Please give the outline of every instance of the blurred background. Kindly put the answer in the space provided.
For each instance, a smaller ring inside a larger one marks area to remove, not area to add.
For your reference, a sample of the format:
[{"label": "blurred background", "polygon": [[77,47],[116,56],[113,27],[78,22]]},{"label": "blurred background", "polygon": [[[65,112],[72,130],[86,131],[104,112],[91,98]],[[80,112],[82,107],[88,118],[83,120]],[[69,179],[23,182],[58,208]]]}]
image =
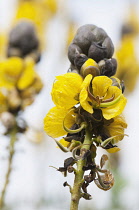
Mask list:
[{"label": "blurred background", "polygon": [[[56,0],[57,7],[53,14],[49,17],[44,25],[42,54],[40,63],[39,61],[35,68],[42,79],[44,84],[44,88],[36,98],[34,103],[26,108],[23,115],[30,127],[34,130],[38,131],[39,142],[35,142],[36,134],[30,132],[27,137],[21,134],[16,145],[16,152],[13,161],[13,168],[6,194],[5,201],[6,204],[5,209],[10,210],[69,210],[70,196],[69,189],[63,187],[63,183],[66,181],[72,185],[73,181],[73,177],[70,173],[66,178],[59,172],[50,166],[58,167],[63,166],[64,159],[70,155],[61,152],[56,146],[54,141],[43,132],[43,119],[48,111],[53,105],[50,93],[55,76],[66,73],[70,64],[67,55],[67,48],[73,37],[76,32],[77,28],[84,24],[94,24],[104,29],[112,39],[116,51],[121,47],[121,32],[123,25],[127,20],[130,15],[131,10],[134,5],[134,10],[133,14],[136,15],[136,24],[139,24],[139,1],[117,0],[75,0]],[[122,149],[117,155],[111,154],[110,160],[107,166],[112,170],[115,175],[115,185],[111,190],[106,192],[99,189],[92,183],[89,187],[88,192],[92,195],[93,199],[89,201],[81,199],[80,204],[80,210],[139,210],[139,169],[138,165],[139,155],[139,142],[138,138],[139,118],[139,86],[138,69],[134,75],[136,79],[131,90],[126,92],[128,102],[124,113],[127,121],[128,127],[125,133],[129,135],[118,146]],[[13,26],[14,17],[18,7],[19,0],[0,0],[0,33],[1,37],[5,36],[9,33]],[[7,167],[7,159],[8,153],[7,149],[8,141],[7,137],[0,135],[0,192],[2,188]],[[139,62],[139,37],[137,33],[134,37],[134,42],[136,62]],[[97,159],[98,163],[104,151],[99,147]],[[135,60],[128,64],[130,73],[132,71]],[[127,86],[131,84],[131,76],[128,77]]]}]

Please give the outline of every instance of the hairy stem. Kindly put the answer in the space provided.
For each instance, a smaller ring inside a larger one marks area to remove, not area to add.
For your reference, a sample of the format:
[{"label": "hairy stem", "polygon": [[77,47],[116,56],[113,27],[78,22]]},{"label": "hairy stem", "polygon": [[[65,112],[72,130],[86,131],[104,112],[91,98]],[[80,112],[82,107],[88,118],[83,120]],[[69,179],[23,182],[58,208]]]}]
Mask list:
[{"label": "hairy stem", "polygon": [[[77,161],[77,168],[75,174],[74,184],[72,189],[71,190],[71,201],[70,210],[78,210],[79,201],[81,197],[82,193],[81,192],[81,187],[83,183],[83,179],[84,171],[82,169],[85,164],[85,162],[86,160],[83,160],[81,159]],[[84,142],[82,147],[80,148],[83,149],[89,150],[92,142],[91,140],[91,136],[89,131],[88,130],[87,128],[86,130],[86,134]]]},{"label": "hairy stem", "polygon": [[12,169],[12,162],[15,150],[14,151],[14,146],[16,141],[16,137],[17,129],[18,128],[14,127],[10,134],[10,138],[11,138],[10,140],[9,151],[8,166],[6,175],[5,176],[5,182],[1,193],[0,202],[0,208],[1,210],[4,206],[4,204],[5,196],[6,192],[9,181],[9,179]]}]

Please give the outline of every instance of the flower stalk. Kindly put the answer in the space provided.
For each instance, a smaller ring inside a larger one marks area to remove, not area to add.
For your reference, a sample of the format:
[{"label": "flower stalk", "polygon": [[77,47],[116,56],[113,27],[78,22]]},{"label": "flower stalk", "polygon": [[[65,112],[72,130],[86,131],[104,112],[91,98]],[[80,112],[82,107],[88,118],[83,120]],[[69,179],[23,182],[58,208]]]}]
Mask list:
[{"label": "flower stalk", "polygon": [[0,208],[1,210],[4,206],[4,203],[6,191],[8,186],[10,176],[12,169],[12,164],[15,151],[16,133],[17,135],[17,127],[15,126],[12,130],[10,134],[11,140],[10,138],[9,152],[8,165],[7,172],[5,176],[5,182],[1,193],[0,202]]},{"label": "flower stalk", "polygon": [[[75,174],[75,178],[73,188],[71,190],[71,199],[70,210],[78,210],[79,201],[82,196],[81,190],[81,186],[82,186],[84,180],[83,179],[84,172],[83,169],[84,164],[85,166],[85,161],[87,160],[81,159],[77,161],[77,168]],[[84,149],[89,150],[92,142],[92,139],[89,131],[86,127],[86,134],[83,145],[82,144],[81,150]]]}]

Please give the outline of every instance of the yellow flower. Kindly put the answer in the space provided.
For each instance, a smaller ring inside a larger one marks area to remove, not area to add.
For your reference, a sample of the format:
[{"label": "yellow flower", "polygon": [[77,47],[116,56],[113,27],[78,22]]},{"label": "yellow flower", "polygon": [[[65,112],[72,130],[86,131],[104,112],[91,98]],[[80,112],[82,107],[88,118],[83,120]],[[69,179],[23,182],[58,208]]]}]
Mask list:
[{"label": "yellow flower", "polygon": [[37,74],[34,68],[35,64],[33,60],[34,59],[29,58],[25,59],[24,60],[18,57],[11,57],[6,60],[0,62],[0,87],[3,87],[8,89],[12,89],[13,87],[17,87],[18,90],[22,91],[27,88],[31,86],[37,87],[33,89],[35,90],[36,89],[38,93],[42,86],[42,84],[40,78]]},{"label": "yellow flower", "polygon": [[116,75],[120,80],[124,80],[125,86],[127,91],[131,92],[132,91],[133,91],[137,81],[139,72],[139,63],[136,56],[134,40],[133,38],[129,36],[126,36],[122,39],[120,48],[117,50],[116,55],[118,62],[118,67]]},{"label": "yellow flower", "polygon": [[36,73],[34,69],[35,61],[34,63],[33,59],[27,59],[26,61],[25,59],[24,66],[24,70],[22,74],[17,83],[17,88],[20,90],[26,89],[27,88],[33,83],[35,79]]},{"label": "yellow flower", "polygon": [[66,135],[67,133],[64,129],[63,124],[63,120],[66,127],[70,128],[75,122],[76,115],[73,110],[70,111],[70,113],[68,109],[67,109],[55,107],[51,108],[44,119],[44,129],[48,135],[54,138],[55,138]]},{"label": "yellow flower", "polygon": [[[127,125],[123,116],[124,115],[120,115],[118,116],[114,118],[113,117],[113,122],[112,122],[108,125],[104,125],[104,131],[107,136],[110,136],[112,145],[114,145],[114,144],[119,142],[120,141],[124,138],[124,131],[126,127],[127,129]],[[119,151],[120,149],[118,147],[114,146],[114,147],[107,149],[106,150],[110,153],[114,153]]]},{"label": "yellow flower", "polygon": [[81,76],[75,73],[68,73],[63,75],[56,77],[57,80],[54,83],[52,91],[52,98],[56,106],[63,107],[69,109],[74,106],[80,102],[81,107],[88,112],[92,114],[94,112],[93,109],[101,109],[103,115],[105,119],[110,119],[115,117],[122,113],[123,110],[126,104],[126,99],[123,95],[121,89],[116,86],[113,86],[113,80],[105,76],[98,76],[93,79],[93,76],[90,74],[86,76],[84,80]]},{"label": "yellow flower", "polygon": [[[35,65],[33,59],[29,58],[23,59],[16,57],[12,57],[0,62],[0,87],[2,88],[6,91],[10,93],[11,91],[11,96],[13,93],[13,97],[18,98],[13,101],[11,99],[12,98],[7,95],[8,101],[10,97],[10,108],[11,107],[16,107],[20,105],[21,109],[23,109],[27,106],[33,103],[34,99],[34,96],[38,93],[39,93],[43,86],[43,85],[39,76],[35,71],[34,67]],[[16,101],[16,105],[11,105]],[[18,97],[15,96],[15,92],[17,93]],[[22,104],[21,102],[22,99]]]},{"label": "yellow flower", "polygon": [[[84,110],[85,110],[90,113],[93,113],[93,108],[102,110],[102,113],[105,119],[110,119],[115,117],[122,113],[123,110],[126,104],[126,98],[123,96],[122,91],[122,90],[115,86],[112,86],[112,80],[109,78],[105,76],[100,76],[96,77],[92,80],[92,75],[87,75],[82,84],[80,95],[79,100],[80,98],[80,103]],[[92,85],[91,88],[93,90],[89,90],[90,88],[90,84]]]},{"label": "yellow flower", "polygon": [[21,74],[22,73],[24,64],[22,59],[17,57],[12,57],[0,62],[0,87],[4,87],[9,89],[14,87],[12,86],[16,86],[15,85]]},{"label": "yellow flower", "polygon": [[118,116],[113,119],[113,122],[106,126],[104,126],[104,127],[111,137],[114,136],[115,136],[112,143],[116,143],[123,139],[124,135],[124,129],[127,128],[127,125],[123,116],[121,115]]},{"label": "yellow flower", "polygon": [[81,90],[81,85],[83,81],[83,80],[81,76],[75,73],[68,73],[56,77],[56,81],[54,82],[53,87],[51,94],[52,94],[52,99],[56,106],[64,107],[68,109],[72,107],[78,103],[79,101],[79,94]]}]

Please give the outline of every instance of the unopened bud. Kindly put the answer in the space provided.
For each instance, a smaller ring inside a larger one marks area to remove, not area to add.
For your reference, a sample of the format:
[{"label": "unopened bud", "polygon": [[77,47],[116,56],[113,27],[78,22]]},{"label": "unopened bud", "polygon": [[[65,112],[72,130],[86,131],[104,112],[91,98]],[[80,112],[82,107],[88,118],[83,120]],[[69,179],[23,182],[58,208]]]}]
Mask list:
[{"label": "unopened bud", "polygon": [[12,128],[13,126],[14,128],[15,123],[16,123],[14,115],[13,115],[9,112],[3,112],[1,115],[1,121],[2,123],[8,130]]},{"label": "unopened bud", "polygon": [[71,166],[68,166],[67,170],[70,174],[71,173],[74,171],[74,168]]}]

